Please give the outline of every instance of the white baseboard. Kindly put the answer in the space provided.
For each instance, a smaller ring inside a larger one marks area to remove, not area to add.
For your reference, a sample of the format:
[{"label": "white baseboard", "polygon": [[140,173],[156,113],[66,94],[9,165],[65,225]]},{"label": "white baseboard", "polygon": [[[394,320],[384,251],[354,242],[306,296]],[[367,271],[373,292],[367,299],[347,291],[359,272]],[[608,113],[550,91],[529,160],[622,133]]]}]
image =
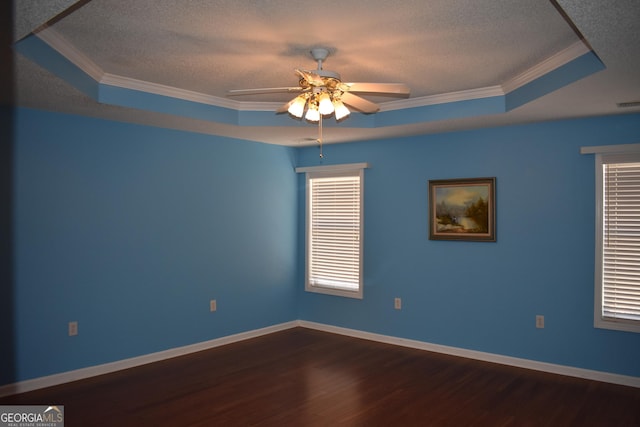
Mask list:
[{"label": "white baseboard", "polygon": [[284,323],[215,339],[194,344],[131,358],[118,361],[47,376],[28,380],[0,387],[0,397],[26,392],[105,374],[164,360],[245,340],[299,326],[299,322],[292,321]]},{"label": "white baseboard", "polygon": [[434,352],[472,359],[496,363],[511,366],[562,375],[610,383],[640,388],[640,377],[634,377],[561,365],[554,364],[483,352],[435,344],[419,341],[378,334],[306,321],[299,321],[299,326],[352,337]]},{"label": "white baseboard", "polygon": [[223,337],[203,342],[95,366],[28,380],[12,384],[0,386],[0,397],[26,392],[122,370],[185,355],[196,352],[257,337],[292,328],[297,326],[384,343],[478,360],[563,375],[640,388],[640,378],[536,361],[435,344],[362,331],[306,321],[298,320]]}]

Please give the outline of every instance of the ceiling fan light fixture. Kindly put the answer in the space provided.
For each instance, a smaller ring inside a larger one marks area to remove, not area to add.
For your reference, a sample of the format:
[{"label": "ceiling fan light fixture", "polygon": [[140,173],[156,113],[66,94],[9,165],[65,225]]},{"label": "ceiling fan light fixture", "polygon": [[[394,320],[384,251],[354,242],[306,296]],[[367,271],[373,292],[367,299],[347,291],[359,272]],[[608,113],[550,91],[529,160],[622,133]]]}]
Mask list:
[{"label": "ceiling fan light fixture", "polygon": [[314,122],[318,122],[320,119],[320,113],[318,107],[315,103],[311,102],[309,102],[309,104],[305,118],[307,121]]},{"label": "ceiling fan light fixture", "polygon": [[[229,91],[229,95],[243,95],[279,92],[296,92],[300,94],[276,110],[277,115],[286,111],[294,118],[300,119],[319,124],[320,134],[322,129],[322,121],[324,117],[334,115],[335,120],[339,122],[351,115],[348,106],[352,107],[365,114],[377,113],[381,109],[377,104],[359,96],[358,93],[369,94],[388,94],[394,96],[409,96],[410,90],[405,84],[397,83],[343,83],[339,74],[333,71],[323,69],[323,63],[329,54],[329,49],[321,48],[313,48],[310,53],[317,63],[317,68],[313,70],[298,69],[294,70],[299,78],[298,87],[287,87],[235,90]],[[343,96],[346,104],[342,101]],[[323,140],[320,135],[319,141]]]},{"label": "ceiling fan light fixture", "polygon": [[350,115],[350,111],[344,104],[340,99],[334,99],[333,102],[335,117],[336,121],[339,121],[346,117]]},{"label": "ceiling fan light fixture", "polygon": [[298,118],[302,118],[307,101],[306,97],[302,95],[299,95],[292,101],[287,111],[292,115]]},{"label": "ceiling fan light fixture", "polygon": [[318,97],[318,105],[319,113],[323,115],[331,115],[334,111],[334,105],[333,105],[329,95],[327,92],[322,92]]}]

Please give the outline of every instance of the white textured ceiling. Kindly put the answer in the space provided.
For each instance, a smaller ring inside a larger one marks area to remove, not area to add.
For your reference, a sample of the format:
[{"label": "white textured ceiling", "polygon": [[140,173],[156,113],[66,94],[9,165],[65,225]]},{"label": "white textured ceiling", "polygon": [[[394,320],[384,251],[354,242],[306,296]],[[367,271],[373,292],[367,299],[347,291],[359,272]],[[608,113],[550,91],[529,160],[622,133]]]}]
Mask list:
[{"label": "white textured ceiling", "polygon": [[[344,81],[406,83],[411,89],[409,104],[415,99],[503,85],[581,40],[580,34],[605,64],[606,70],[585,78],[506,113],[370,129],[350,127],[348,120],[326,133],[326,142],[351,141],[603,114],[620,114],[640,109],[618,109],[616,102],[640,101],[640,42],[637,29],[640,18],[640,2],[633,0],[606,2],[598,0],[558,0],[559,5],[547,0],[398,0],[298,2],[282,0],[260,1],[230,0],[25,0],[16,2],[16,40],[50,22],[47,26],[103,73],[228,99],[227,90],[296,85],[295,68],[315,68],[308,50],[319,45],[332,51],[324,66],[341,74]],[[312,127],[258,126],[238,126],[100,104],[57,77],[19,55],[16,59],[18,101],[20,105],[183,129],[293,146],[313,137]],[[268,94],[233,98],[246,103],[288,101],[292,95]],[[378,97],[368,98],[384,105],[394,99]]]}]

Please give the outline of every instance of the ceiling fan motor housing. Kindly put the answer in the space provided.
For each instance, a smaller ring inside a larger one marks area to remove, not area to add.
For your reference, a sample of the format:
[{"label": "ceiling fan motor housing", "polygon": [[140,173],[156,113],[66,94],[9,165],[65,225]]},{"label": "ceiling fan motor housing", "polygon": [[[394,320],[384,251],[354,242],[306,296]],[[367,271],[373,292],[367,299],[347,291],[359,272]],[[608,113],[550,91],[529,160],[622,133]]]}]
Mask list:
[{"label": "ceiling fan motor housing", "polygon": [[312,48],[310,52],[315,61],[323,61],[328,57],[329,53],[328,49],[324,48]]}]

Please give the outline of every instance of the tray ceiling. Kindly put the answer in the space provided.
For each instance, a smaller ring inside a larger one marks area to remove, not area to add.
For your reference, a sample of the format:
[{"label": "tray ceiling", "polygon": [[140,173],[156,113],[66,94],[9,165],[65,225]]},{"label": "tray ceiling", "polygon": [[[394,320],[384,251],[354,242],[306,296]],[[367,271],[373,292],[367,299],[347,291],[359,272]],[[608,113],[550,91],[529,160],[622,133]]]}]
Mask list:
[{"label": "tray ceiling", "polygon": [[405,83],[412,89],[410,98],[367,97],[383,106],[377,115],[354,115],[340,124],[326,123],[325,143],[364,140],[586,116],[638,112],[640,108],[618,108],[617,103],[640,101],[640,39],[635,28],[640,17],[640,7],[636,1],[619,1],[611,5],[595,0],[582,1],[478,0],[383,1],[267,2],[216,0],[99,0],[83,1],[17,1],[15,14],[16,78],[18,105],[293,146],[314,143],[316,126],[274,113],[276,108],[293,97],[289,94],[266,94],[229,98],[227,90],[297,85],[294,68],[316,68],[308,50],[321,45],[332,52],[323,67],[340,73],[345,81]]}]

